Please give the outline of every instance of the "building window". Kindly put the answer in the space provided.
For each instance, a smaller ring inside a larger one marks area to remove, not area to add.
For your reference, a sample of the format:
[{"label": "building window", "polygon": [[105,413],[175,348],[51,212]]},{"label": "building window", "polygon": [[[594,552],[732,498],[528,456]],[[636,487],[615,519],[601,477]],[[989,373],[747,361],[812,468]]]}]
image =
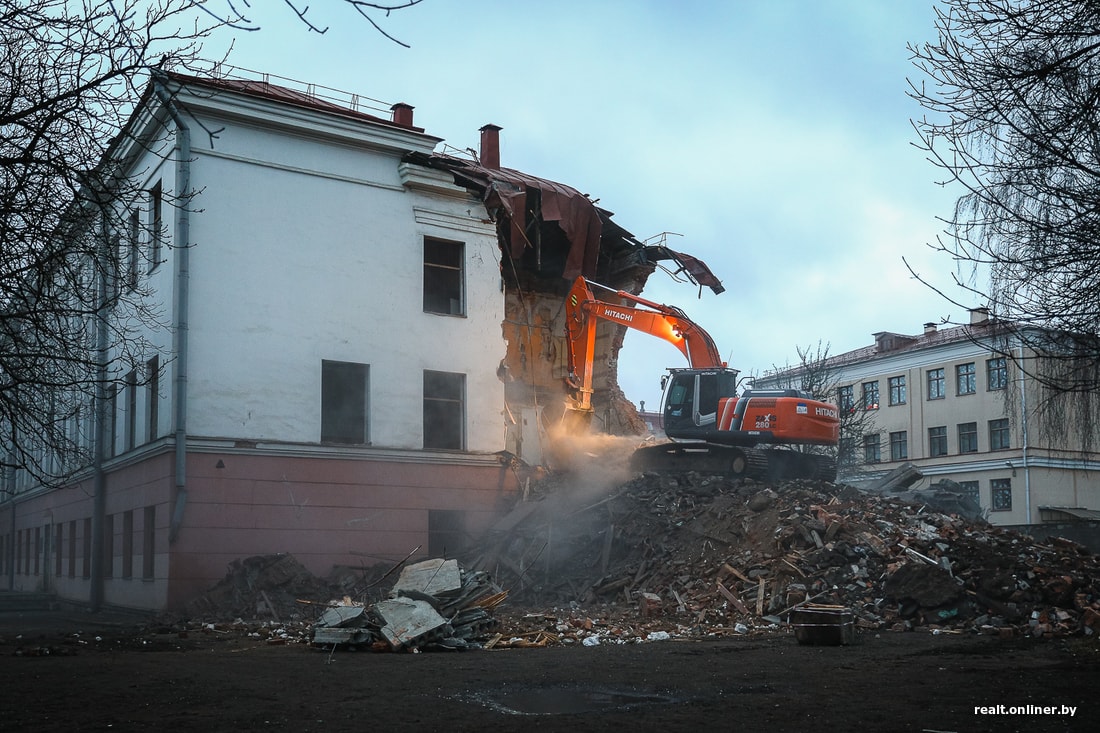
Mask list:
[{"label": "building window", "polygon": [[141,247],[140,235],[141,231],[140,216],[139,211],[133,211],[130,216],[127,259],[126,264],[127,273],[126,280],[128,289],[132,291],[137,288],[139,279],[140,245]]},{"label": "building window", "polygon": [[321,442],[362,445],[368,442],[368,419],[369,365],[365,364],[323,360],[321,380]]},{"label": "building window", "polygon": [[465,548],[466,541],[464,528],[465,524],[465,512],[461,510],[428,509],[428,553],[430,557],[454,557]]},{"label": "building window", "polygon": [[116,452],[116,433],[118,402],[118,384],[107,385],[103,442],[103,458],[112,458]]},{"label": "building window", "polygon": [[114,514],[109,514],[104,517],[104,529],[103,534],[104,546],[103,550],[104,566],[104,576],[108,578],[114,577],[114,541],[115,537],[114,522]]},{"label": "building window", "polygon": [[464,450],[464,404],[465,374],[424,370],[423,378],[423,432],[425,449]]},{"label": "building window", "polygon": [[88,580],[91,576],[92,534],[92,522],[91,518],[84,518],[83,523],[82,550],[82,578]]},{"label": "building window", "polygon": [[906,460],[908,458],[907,441],[907,431],[890,432],[890,448],[892,461]]},{"label": "building window", "polygon": [[889,378],[889,404],[892,406],[905,404],[907,399],[906,390],[906,377],[903,375]]},{"label": "building window", "polygon": [[137,425],[136,421],[137,409],[137,393],[138,381],[136,371],[132,370],[124,378],[127,404],[126,402],[125,444],[126,450],[132,450],[136,444],[136,431]]},{"label": "building window", "polygon": [[149,217],[150,239],[148,272],[154,271],[161,262],[161,249],[164,231],[163,212],[163,194],[161,184],[159,180],[149,191]]},{"label": "building window", "polygon": [[55,526],[54,534],[56,543],[54,548],[55,576],[61,577],[63,573],[64,532],[65,528],[65,523],[60,523]]},{"label": "building window", "polygon": [[148,431],[148,440],[151,442],[156,440],[159,434],[159,356],[154,356],[146,362],[147,374],[147,387],[146,391],[147,403]]},{"label": "building window", "polygon": [[1003,418],[989,421],[990,447],[990,451],[1010,449],[1010,440],[1008,419]]},{"label": "building window", "polygon": [[948,447],[947,426],[933,427],[928,429],[929,449],[929,453],[930,457],[936,457],[948,455]]},{"label": "building window", "polygon": [[862,383],[863,402],[865,410],[877,410],[879,407],[879,392],[878,381]]},{"label": "building window", "polygon": [[957,425],[959,448],[959,454],[973,453],[978,451],[978,434],[976,422],[961,423]]},{"label": "building window", "polygon": [[979,481],[962,481],[958,483],[962,496],[971,499],[974,503],[976,505],[980,507],[981,503],[980,500],[979,485]]},{"label": "building window", "polygon": [[849,385],[839,387],[838,392],[838,407],[842,413],[850,413],[854,411],[854,393],[853,386]]},{"label": "building window", "polygon": [[857,445],[854,437],[850,436],[840,436],[838,446],[838,456],[837,460],[839,465],[849,465],[857,461]]},{"label": "building window", "polygon": [[1005,357],[998,357],[987,360],[987,374],[988,388],[990,391],[999,390],[1004,390],[1007,386],[1007,363]]},{"label": "building window", "polygon": [[125,579],[131,579],[133,575],[134,546],[133,544],[134,534],[133,511],[129,509],[123,513],[122,534],[121,577]]},{"label": "building window", "polygon": [[864,452],[864,463],[873,464],[881,462],[880,437],[878,434],[870,434],[864,436],[863,442]]},{"label": "building window", "polygon": [[77,520],[72,520],[69,524],[68,568],[68,578],[75,578],[76,574],[77,556]]},{"label": "building window", "polygon": [[1012,496],[1011,479],[1005,478],[991,480],[991,509],[994,511],[1008,511],[1012,509]]},{"label": "building window", "polygon": [[932,400],[945,398],[945,372],[943,368],[929,370],[927,373],[927,399]]},{"label": "building window", "polygon": [[965,364],[956,365],[957,395],[975,394],[976,390],[976,371],[975,364],[973,362]]},{"label": "building window", "polygon": [[464,243],[428,238],[424,239],[424,283],[423,306],[424,312],[449,315],[464,315],[464,277],[463,273],[464,251]]},{"label": "building window", "polygon": [[155,506],[146,506],[144,510],[143,537],[142,578],[146,580],[153,579],[155,574],[155,523],[156,517]]}]

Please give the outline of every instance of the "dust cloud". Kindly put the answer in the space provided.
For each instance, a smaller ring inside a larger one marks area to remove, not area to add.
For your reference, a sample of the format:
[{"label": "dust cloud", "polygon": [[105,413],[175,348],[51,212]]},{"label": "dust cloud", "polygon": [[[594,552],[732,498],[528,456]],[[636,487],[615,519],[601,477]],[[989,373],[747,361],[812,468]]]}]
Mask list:
[{"label": "dust cloud", "polygon": [[553,448],[553,483],[554,494],[560,497],[564,504],[578,504],[601,499],[613,493],[632,477],[633,471],[630,466],[630,459],[635,450],[646,442],[644,438],[637,436],[615,436],[603,434],[571,434],[564,430],[551,431],[550,437]]}]

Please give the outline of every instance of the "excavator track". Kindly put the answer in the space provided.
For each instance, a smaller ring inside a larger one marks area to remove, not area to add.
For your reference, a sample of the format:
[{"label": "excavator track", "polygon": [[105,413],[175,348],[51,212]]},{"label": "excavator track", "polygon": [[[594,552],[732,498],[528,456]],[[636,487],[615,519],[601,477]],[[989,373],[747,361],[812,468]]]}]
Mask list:
[{"label": "excavator track", "polygon": [[664,443],[637,449],[630,459],[633,470],[661,473],[677,473],[689,471],[724,474],[732,478],[749,478],[759,481],[773,483],[800,479],[836,481],[836,462],[832,457],[781,449],[766,449],[703,444]]}]

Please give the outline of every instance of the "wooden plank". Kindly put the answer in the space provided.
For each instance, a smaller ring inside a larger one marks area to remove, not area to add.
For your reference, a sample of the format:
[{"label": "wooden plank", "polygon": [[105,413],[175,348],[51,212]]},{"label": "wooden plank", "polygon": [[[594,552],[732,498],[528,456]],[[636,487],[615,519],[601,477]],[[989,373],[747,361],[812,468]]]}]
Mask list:
[{"label": "wooden plank", "polygon": [[756,606],[756,616],[763,616],[763,606],[765,594],[765,579],[760,577],[757,591]]},{"label": "wooden plank", "polygon": [[744,615],[751,615],[748,608],[744,604],[738,597],[727,589],[721,582],[717,582],[717,589],[738,611]]}]

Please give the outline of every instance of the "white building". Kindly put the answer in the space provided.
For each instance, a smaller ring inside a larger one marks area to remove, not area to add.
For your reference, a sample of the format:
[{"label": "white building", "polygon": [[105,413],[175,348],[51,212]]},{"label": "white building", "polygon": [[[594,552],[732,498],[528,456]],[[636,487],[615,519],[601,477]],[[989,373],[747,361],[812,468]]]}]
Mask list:
[{"label": "white building", "polygon": [[[972,312],[970,325],[942,329],[928,323],[920,335],[876,333],[874,345],[828,358],[823,366],[836,390],[832,396],[850,427],[842,426],[840,479],[856,484],[870,484],[907,462],[916,466],[924,478],[912,488],[926,488],[945,478],[957,483],[977,500],[993,524],[1018,526],[1096,518],[1100,503],[1100,456],[1095,451],[1096,443],[1071,430],[1053,434],[1039,417],[1042,401],[1048,397],[1034,378],[1036,354],[981,308]],[[797,375],[771,375],[757,382],[761,386]]]},{"label": "white building", "polygon": [[[419,546],[419,557],[453,552],[485,530],[513,496],[520,478],[513,454],[539,462],[538,430],[517,423],[539,415],[561,383],[563,363],[520,348],[528,336],[532,350],[560,335],[552,308],[524,308],[541,297],[556,308],[575,274],[605,277],[638,292],[651,271],[642,247],[583,196],[568,187],[499,168],[498,127],[484,127],[481,165],[434,154],[440,139],[413,125],[412,106],[395,104],[390,119],[264,81],[213,81],[165,75],[151,86],[114,152],[145,193],[139,200],[118,202],[145,225],[115,236],[109,246],[124,248],[122,286],[145,289],[160,323],[134,323],[149,343],[140,364],[107,394],[102,460],[68,489],[45,489],[17,475],[0,509],[0,564],[10,589],[55,591],[60,597],[135,608],[178,608],[224,575],[230,561],[251,555],[290,551],[314,573],[399,560]],[[537,212],[537,266],[519,237],[530,211]],[[584,226],[561,227],[547,203],[559,197]],[[507,208],[518,193],[530,200],[516,211]],[[193,190],[187,206],[170,204]]]}]

